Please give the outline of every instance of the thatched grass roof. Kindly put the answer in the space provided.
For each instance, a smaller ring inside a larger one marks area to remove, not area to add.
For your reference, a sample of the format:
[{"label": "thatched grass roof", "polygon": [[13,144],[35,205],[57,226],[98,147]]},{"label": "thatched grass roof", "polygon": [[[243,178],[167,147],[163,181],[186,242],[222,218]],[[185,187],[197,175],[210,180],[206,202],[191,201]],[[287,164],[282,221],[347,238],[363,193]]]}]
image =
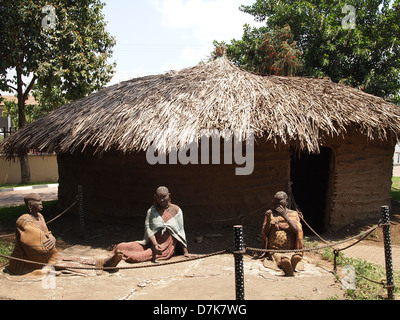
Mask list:
[{"label": "thatched grass roof", "polygon": [[293,143],[312,152],[318,151],[323,135],[342,135],[352,126],[372,139],[386,139],[397,136],[400,131],[400,107],[356,89],[336,84],[326,80],[296,77],[258,76],[239,69],[222,56],[214,61],[175,72],[132,79],[104,89],[87,97],[61,107],[5,140],[1,151],[9,155],[18,154],[30,149],[39,149],[43,152],[72,153],[89,148],[99,154],[114,149],[128,154],[146,149],[155,141],[160,150],[178,148],[200,137],[203,129],[229,130],[245,138],[249,129],[254,130],[256,137],[264,137],[274,143]]}]

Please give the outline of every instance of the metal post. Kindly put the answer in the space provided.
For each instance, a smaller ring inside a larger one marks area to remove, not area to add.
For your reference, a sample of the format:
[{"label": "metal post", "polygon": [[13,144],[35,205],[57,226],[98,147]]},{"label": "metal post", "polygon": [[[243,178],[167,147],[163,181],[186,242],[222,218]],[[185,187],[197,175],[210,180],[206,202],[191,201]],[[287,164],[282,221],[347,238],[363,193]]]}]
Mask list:
[{"label": "metal post", "polygon": [[243,226],[239,225],[234,226],[234,251],[235,269],[235,273],[236,295],[236,300],[244,300],[244,278],[243,255],[244,246],[243,239]]},{"label": "metal post", "polygon": [[82,185],[78,185],[78,197],[79,209],[80,227],[81,235],[84,240],[86,236],[85,225],[84,205],[83,196],[83,189]]},{"label": "metal post", "polygon": [[391,240],[390,225],[389,206],[382,206],[382,211],[383,233],[384,238],[385,258],[387,285],[388,297],[389,301],[394,299],[394,281],[393,270],[392,249]]}]

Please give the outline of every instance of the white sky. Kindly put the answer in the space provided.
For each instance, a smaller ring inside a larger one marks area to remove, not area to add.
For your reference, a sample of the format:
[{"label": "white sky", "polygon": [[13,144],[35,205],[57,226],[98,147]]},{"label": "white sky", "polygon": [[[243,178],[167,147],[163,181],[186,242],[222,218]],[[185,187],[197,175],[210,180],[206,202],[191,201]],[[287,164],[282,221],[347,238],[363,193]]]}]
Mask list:
[{"label": "white sky", "polygon": [[252,16],[239,10],[240,5],[248,5],[256,1],[253,0],[106,0],[106,5],[104,9],[105,19],[108,23],[107,29],[117,40],[112,60],[117,62],[116,73],[110,84],[114,84],[132,78],[152,74],[157,74],[171,70],[178,70],[183,68],[197,65],[200,61],[207,59],[213,49],[213,40],[230,42],[233,38],[240,39],[243,33],[243,26],[246,22],[253,26],[259,26]]}]

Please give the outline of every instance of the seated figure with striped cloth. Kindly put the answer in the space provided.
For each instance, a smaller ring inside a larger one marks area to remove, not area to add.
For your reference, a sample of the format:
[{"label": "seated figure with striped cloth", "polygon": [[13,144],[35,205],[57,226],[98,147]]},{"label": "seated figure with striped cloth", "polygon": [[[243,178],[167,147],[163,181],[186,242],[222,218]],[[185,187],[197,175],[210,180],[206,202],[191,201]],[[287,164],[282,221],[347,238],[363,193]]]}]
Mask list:
[{"label": "seated figure with striped cloth", "polygon": [[113,247],[114,253],[118,250],[124,254],[123,259],[129,263],[135,263],[147,261],[166,260],[170,258],[180,249],[184,256],[188,258],[195,256],[188,253],[186,237],[184,228],[183,215],[182,210],[176,205],[171,203],[170,193],[167,187],[161,186],[156,191],[154,195],[154,204],[147,212],[145,220],[145,228],[143,241],[123,242]]},{"label": "seated figure with striped cloth", "polygon": [[[299,216],[297,212],[287,208],[288,204],[288,197],[286,193],[282,191],[275,193],[273,201],[273,209],[266,212],[262,227],[263,249],[284,250],[288,250],[303,249],[303,231]],[[292,253],[276,253],[268,254],[268,258],[274,260],[278,267],[283,270],[286,276],[293,276],[297,265],[302,259],[302,252],[296,252]]]}]

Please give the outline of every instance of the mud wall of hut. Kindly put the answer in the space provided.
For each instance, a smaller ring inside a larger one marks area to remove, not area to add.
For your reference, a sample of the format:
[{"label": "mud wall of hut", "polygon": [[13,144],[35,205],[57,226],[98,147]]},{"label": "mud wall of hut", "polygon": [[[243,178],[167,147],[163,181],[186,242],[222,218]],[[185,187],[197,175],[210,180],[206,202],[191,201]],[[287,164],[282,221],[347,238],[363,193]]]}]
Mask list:
[{"label": "mud wall of hut", "polygon": [[380,218],[381,206],[390,204],[391,177],[392,177],[394,145],[392,141],[383,141],[369,140],[364,136],[358,133],[351,133],[344,138],[338,137],[328,140],[326,144],[334,150],[333,168],[331,168],[334,175],[332,180],[333,186],[330,187],[331,195],[328,195],[327,210],[329,213],[329,227],[334,230],[340,227],[365,218],[375,218],[377,223]]},{"label": "mud wall of hut", "polygon": [[[172,201],[183,209],[186,225],[208,224],[213,225],[223,224],[230,225],[241,222],[258,226],[262,224],[265,206],[270,203],[275,193],[280,190],[285,190],[288,179],[290,167],[290,153],[288,149],[276,150],[273,146],[263,143],[255,147],[255,157],[256,161],[253,174],[246,176],[235,176],[236,164],[228,165],[223,164],[219,165],[149,165],[146,159],[145,152],[135,156],[124,156],[116,152],[108,152],[100,158],[86,154],[58,156],[59,168],[59,194],[60,206],[64,207],[73,201],[77,191],[77,185],[82,185],[84,190],[85,208],[88,217],[137,224],[142,225],[148,208],[152,205],[154,192],[158,186],[166,185],[172,194]],[[246,220],[234,219],[242,215]]]},{"label": "mud wall of hut", "polygon": [[[172,201],[183,209],[186,225],[232,225],[238,223],[255,226],[260,226],[263,220],[263,215],[273,196],[278,190],[286,190],[290,176],[291,152],[289,147],[276,148],[270,144],[263,142],[255,146],[255,163],[254,172],[249,176],[235,176],[236,165],[148,165],[144,152],[135,156],[124,156],[116,152],[109,152],[100,157],[87,154],[58,156],[59,168],[59,201],[61,208],[66,207],[74,201],[77,191],[77,185],[84,185],[85,211],[90,219],[114,221],[137,225],[142,225],[148,208],[152,205],[154,192],[157,187],[163,185],[168,187],[172,195]],[[324,145],[334,150],[331,162],[328,191],[326,195],[326,210],[320,214],[325,215],[324,230],[334,230],[358,220],[366,218],[375,218],[379,221],[381,205],[390,205],[390,192],[394,146],[391,142],[371,141],[359,134],[352,134],[344,138],[340,137],[326,139]],[[244,220],[236,218],[243,215]]]}]

